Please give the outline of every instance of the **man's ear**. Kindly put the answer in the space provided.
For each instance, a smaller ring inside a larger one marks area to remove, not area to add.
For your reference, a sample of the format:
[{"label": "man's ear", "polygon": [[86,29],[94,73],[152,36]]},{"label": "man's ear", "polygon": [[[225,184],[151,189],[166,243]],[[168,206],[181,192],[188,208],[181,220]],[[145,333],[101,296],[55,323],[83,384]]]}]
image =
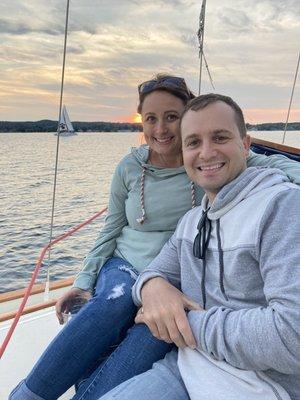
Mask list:
[{"label": "man's ear", "polygon": [[251,143],[251,139],[250,135],[247,134],[243,139],[243,143],[245,151],[246,156],[248,156]]}]

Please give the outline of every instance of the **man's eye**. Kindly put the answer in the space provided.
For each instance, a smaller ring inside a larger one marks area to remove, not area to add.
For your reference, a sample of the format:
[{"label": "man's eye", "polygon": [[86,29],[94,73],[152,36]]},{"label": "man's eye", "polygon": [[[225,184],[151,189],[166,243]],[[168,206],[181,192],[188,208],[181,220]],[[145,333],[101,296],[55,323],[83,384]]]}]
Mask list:
[{"label": "man's eye", "polygon": [[224,142],[229,139],[228,138],[227,136],[226,136],[216,136],[214,139],[215,142],[220,143]]},{"label": "man's eye", "polygon": [[192,140],[188,142],[187,142],[186,146],[189,147],[194,147],[198,145],[199,141],[197,139],[193,139],[195,140]]}]

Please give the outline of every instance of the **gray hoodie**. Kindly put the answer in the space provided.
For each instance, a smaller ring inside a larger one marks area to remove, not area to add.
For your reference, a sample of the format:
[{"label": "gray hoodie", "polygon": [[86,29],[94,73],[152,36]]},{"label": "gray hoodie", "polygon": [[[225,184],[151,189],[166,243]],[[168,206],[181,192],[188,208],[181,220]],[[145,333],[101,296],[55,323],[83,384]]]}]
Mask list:
[{"label": "gray hoodie", "polygon": [[292,399],[300,399],[300,220],[299,216],[300,192],[298,187],[286,181],[285,177],[279,170],[248,168],[237,178],[226,186],[219,192],[207,213],[207,218],[202,227],[206,226],[206,240],[209,236],[204,260],[193,257],[193,243],[198,232],[197,227],[201,216],[208,207],[207,196],[203,198],[202,207],[197,207],[186,214],[179,223],[175,232],[161,252],[138,279],[133,289],[133,296],[136,304],[140,304],[140,290],[144,282],[155,276],[163,276],[195,301],[204,306],[205,311],[190,311],[187,315],[199,348],[219,361],[224,360],[232,366],[246,370],[264,371],[266,375],[284,387]]}]

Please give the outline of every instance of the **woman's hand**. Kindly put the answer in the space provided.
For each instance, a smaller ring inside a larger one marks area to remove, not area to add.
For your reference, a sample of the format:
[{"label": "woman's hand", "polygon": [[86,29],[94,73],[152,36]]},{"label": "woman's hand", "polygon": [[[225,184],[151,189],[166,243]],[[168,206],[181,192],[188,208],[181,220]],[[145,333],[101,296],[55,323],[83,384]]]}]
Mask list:
[{"label": "woman's hand", "polygon": [[191,348],[196,348],[196,342],[189,324],[186,314],[186,310],[203,310],[198,304],[190,299],[163,278],[158,277],[151,279],[145,283],[141,290],[142,303],[143,307],[139,310],[135,319],[135,323],[145,323],[149,328],[154,336],[169,343],[174,342],[176,346],[182,348],[187,346]]},{"label": "woman's hand", "polygon": [[67,292],[60,298],[58,300],[55,307],[56,309],[56,315],[61,325],[65,322],[63,317],[63,313],[66,314],[70,312],[74,306],[78,305],[79,303],[83,303],[88,301],[92,296],[90,292],[88,291],[77,288],[72,288]]}]

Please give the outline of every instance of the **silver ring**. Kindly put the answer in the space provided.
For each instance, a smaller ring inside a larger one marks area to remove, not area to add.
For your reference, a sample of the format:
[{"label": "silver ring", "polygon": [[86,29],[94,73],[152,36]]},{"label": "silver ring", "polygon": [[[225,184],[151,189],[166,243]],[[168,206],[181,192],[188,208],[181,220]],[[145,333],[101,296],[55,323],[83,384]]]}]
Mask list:
[{"label": "silver ring", "polygon": [[140,313],[143,314],[144,312],[143,307],[140,308]]}]

